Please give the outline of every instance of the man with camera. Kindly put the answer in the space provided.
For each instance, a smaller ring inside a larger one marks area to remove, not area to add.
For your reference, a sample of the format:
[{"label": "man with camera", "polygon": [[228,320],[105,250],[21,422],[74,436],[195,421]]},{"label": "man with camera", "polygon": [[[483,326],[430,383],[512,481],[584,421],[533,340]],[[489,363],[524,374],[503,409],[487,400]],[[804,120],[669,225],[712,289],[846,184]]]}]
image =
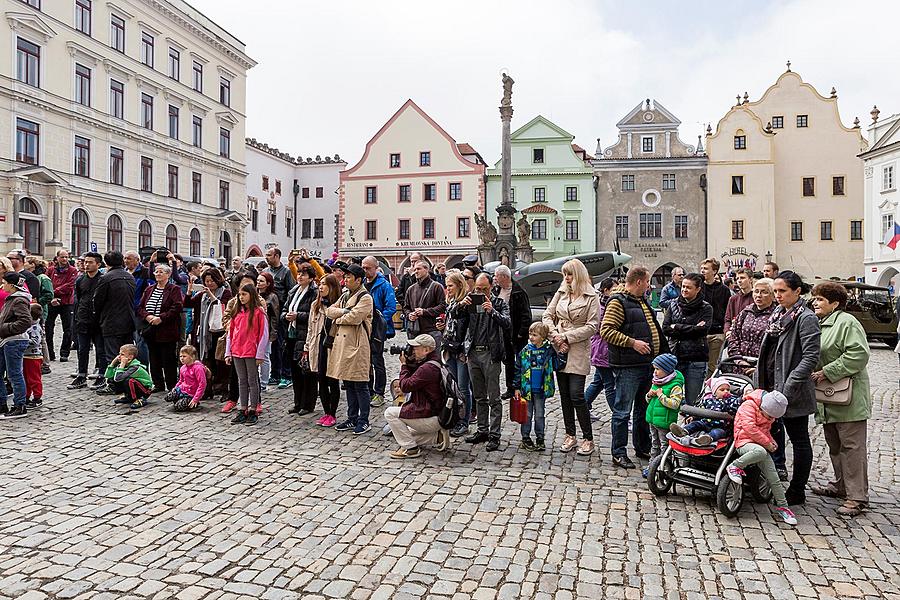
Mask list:
[{"label": "man with camera", "polygon": [[391,459],[403,459],[421,457],[420,447],[430,443],[449,442],[449,436],[439,425],[438,416],[445,400],[443,396],[438,352],[434,338],[426,334],[421,334],[410,340],[400,355],[401,368],[399,378],[400,390],[409,397],[402,405],[389,407],[385,412],[385,418],[400,448],[390,453]]}]

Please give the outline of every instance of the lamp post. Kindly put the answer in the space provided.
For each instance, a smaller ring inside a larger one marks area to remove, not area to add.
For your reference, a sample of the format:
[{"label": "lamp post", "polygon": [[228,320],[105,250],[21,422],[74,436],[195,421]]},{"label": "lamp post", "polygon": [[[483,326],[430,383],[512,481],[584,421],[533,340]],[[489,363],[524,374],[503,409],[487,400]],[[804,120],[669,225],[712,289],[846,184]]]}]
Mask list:
[{"label": "lamp post", "polygon": [[355,231],[353,226],[351,224],[348,229],[348,234],[351,240],[351,241],[355,242]]},{"label": "lamp post", "polygon": [[772,262],[772,255],[771,251],[767,251],[765,255],[766,261],[768,263]]}]

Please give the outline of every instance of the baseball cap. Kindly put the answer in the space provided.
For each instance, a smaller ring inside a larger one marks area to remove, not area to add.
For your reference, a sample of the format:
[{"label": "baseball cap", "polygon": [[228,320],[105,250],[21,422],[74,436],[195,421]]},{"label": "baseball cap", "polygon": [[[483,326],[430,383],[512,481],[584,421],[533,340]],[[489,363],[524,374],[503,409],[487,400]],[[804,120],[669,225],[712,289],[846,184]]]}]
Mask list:
[{"label": "baseball cap", "polygon": [[436,347],[436,341],[431,335],[427,334],[421,334],[408,341],[410,346],[417,347],[428,347],[432,348]]}]

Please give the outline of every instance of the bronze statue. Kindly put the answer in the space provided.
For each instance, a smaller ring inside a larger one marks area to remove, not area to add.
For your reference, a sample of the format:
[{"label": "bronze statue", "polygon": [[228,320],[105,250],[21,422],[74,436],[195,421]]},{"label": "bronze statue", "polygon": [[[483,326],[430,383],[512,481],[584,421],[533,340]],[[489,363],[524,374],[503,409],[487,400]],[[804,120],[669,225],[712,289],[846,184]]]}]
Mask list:
[{"label": "bronze statue", "polygon": [[523,247],[528,245],[529,243],[531,227],[526,217],[523,213],[517,222],[518,236],[518,244]]},{"label": "bronze statue", "polygon": [[501,101],[501,106],[511,106],[512,89],[514,81],[510,76],[503,72],[502,77],[502,82],[504,90],[503,97]]}]

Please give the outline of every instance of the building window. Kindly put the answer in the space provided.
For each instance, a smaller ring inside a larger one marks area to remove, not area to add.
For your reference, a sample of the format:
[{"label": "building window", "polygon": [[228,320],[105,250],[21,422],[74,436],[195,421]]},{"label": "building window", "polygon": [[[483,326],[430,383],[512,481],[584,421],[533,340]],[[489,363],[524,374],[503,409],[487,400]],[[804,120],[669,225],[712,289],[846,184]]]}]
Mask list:
[{"label": "building window", "polygon": [[178,238],[177,229],[174,224],[169,224],[166,229],[165,236],[166,242],[165,244],[167,249],[174,253],[177,253]]},{"label": "building window", "polygon": [[377,239],[377,220],[365,220],[365,240],[369,241]]},{"label": "building window", "polygon": [[147,66],[153,68],[154,66],[154,40],[153,36],[145,32],[142,32],[141,49],[141,62]]},{"label": "building window", "polygon": [[892,214],[882,215],[882,240],[888,232],[894,230],[894,219]]},{"label": "building window", "polygon": [[202,118],[195,115],[192,119],[192,142],[193,146],[200,148],[202,144]]},{"label": "building window", "polygon": [[470,227],[470,217],[457,217],[457,238],[469,238],[471,234]]},{"label": "building window", "polygon": [[107,223],[107,251],[116,251],[121,252],[123,249],[123,224],[121,219],[118,215],[114,214],[109,216]]},{"label": "building window", "polygon": [[202,251],[201,250],[201,244],[200,233],[197,228],[192,228],[190,235],[190,254],[193,256],[200,256]]},{"label": "building window", "polygon": [[565,200],[571,202],[578,201],[578,188],[575,186],[567,186],[565,190]]},{"label": "building window", "polygon": [[411,186],[407,184],[403,184],[398,186],[398,202],[411,202]]},{"label": "building window", "polygon": [[884,167],[883,168],[883,174],[882,191],[894,190],[894,165],[889,165]]},{"label": "building window", "polygon": [[732,240],[744,240],[744,220],[731,220],[731,228],[732,232],[731,234]]},{"label": "building window", "polygon": [[180,53],[177,49],[170,47],[169,50],[168,71],[169,77],[176,80],[180,80]]},{"label": "building window", "polygon": [[147,192],[152,192],[153,168],[153,160],[150,158],[141,156],[141,190]]},{"label": "building window", "polygon": [[301,197],[305,199],[309,198],[310,196],[310,189],[307,187],[303,187],[301,191]]},{"label": "building window", "polygon": [[808,127],[808,115],[797,115],[797,125],[795,125],[799,128],[804,128]]},{"label": "building window", "polygon": [[509,197],[510,203],[515,203],[515,188],[511,187],[510,188],[509,193]]},{"label": "building window", "polygon": [[531,240],[547,240],[547,219],[536,219],[532,222],[531,235]]},{"label": "building window", "polygon": [[75,102],[89,107],[91,103],[91,70],[87,67],[76,63],[75,68]]},{"label": "building window", "polygon": [[230,234],[226,231],[223,230],[219,237],[219,246],[220,256],[225,257],[226,263],[230,262],[232,253],[232,246]]},{"label": "building window", "polygon": [[262,177],[262,190],[265,191],[269,191],[269,177],[264,175]]},{"label": "building window", "polygon": [[249,204],[250,208],[250,224],[253,231],[258,231],[258,210],[255,199]]},{"label": "building window", "polygon": [[[40,0],[19,0],[26,4],[39,10],[40,10],[41,7]],[[33,247],[31,246],[27,246],[28,248]]]},{"label": "building window", "polygon": [[226,106],[230,106],[230,93],[231,91],[230,80],[223,77],[220,80],[220,103]]},{"label": "building window", "polygon": [[731,176],[731,191],[732,195],[744,195],[744,176]]},{"label": "building window", "polygon": [[71,251],[73,255],[79,256],[88,251],[89,245],[89,218],[85,210],[78,208],[72,213],[72,226]]},{"label": "building window", "polygon": [[533,191],[533,201],[536,203],[542,203],[546,202],[546,189],[543,187],[536,187]]},{"label": "building window", "polygon": [[615,217],[615,223],[616,239],[629,239],[629,217],[620,215]]},{"label": "building window", "polygon": [[123,185],[124,179],[124,150],[110,146],[110,183],[117,185]]},{"label": "building window", "polygon": [[168,197],[174,198],[178,198],[178,167],[174,165],[168,165]]},{"label": "building window", "polygon": [[452,201],[455,200],[462,200],[461,183],[449,183],[449,188],[448,199]]},{"label": "building window", "polygon": [[579,240],[579,220],[566,220],[565,227],[565,237],[566,241],[575,241]]},{"label": "building window", "polygon": [[324,219],[320,218],[316,218],[314,221],[314,239],[322,239],[324,236]]},{"label": "building window", "polygon": [[201,173],[197,172],[192,172],[192,202],[198,204],[202,204],[202,177]]},{"label": "building window", "polygon": [[309,239],[311,236],[312,223],[311,219],[301,219],[301,239]]},{"label": "building window", "polygon": [[538,148],[532,149],[533,159],[533,164],[544,164],[544,149]]},{"label": "building window", "polygon": [[324,196],[324,188],[322,187],[316,187],[315,197],[318,198],[323,198]]},{"label": "building window", "polygon": [[640,238],[662,238],[662,217],[661,213],[641,213],[639,217],[639,234]]},{"label": "building window", "polygon": [[641,147],[643,153],[650,153],[654,152],[654,138],[651,136],[642,136],[641,141]]},{"label": "building window", "polygon": [[622,191],[635,191],[635,180],[634,175],[622,175],[622,185],[621,187]]},{"label": "building window", "polygon": [[169,137],[177,140],[179,136],[179,108],[169,104],[168,114],[169,118]]},{"label": "building window", "polygon": [[202,93],[203,89],[203,65],[197,61],[193,61],[192,66],[192,81],[193,89],[198,92]]},{"label": "building window", "polygon": [[40,48],[39,46],[21,38],[17,38],[17,80],[35,87],[39,87],[40,83]]},{"label": "building window", "polygon": [[400,155],[401,154],[397,153],[390,154],[389,164],[390,168],[398,168],[401,166],[400,159]]},{"label": "building window", "polygon": [[674,235],[675,239],[688,239],[688,215],[674,215]]},{"label": "building window", "polygon": [[141,248],[153,245],[152,244],[152,224],[147,220],[143,220],[139,223],[138,234],[138,247]]},{"label": "building window", "polygon": [[410,219],[400,219],[398,222],[398,239],[403,240],[410,240]]},{"label": "building window", "polygon": [[430,151],[421,151],[420,154],[420,167],[426,167],[431,166],[431,158]]},{"label": "building window", "polygon": [[436,184],[423,184],[423,201],[437,201],[436,192]]},{"label": "building window", "polygon": [[149,129],[153,129],[153,97],[145,93],[142,93],[141,98],[141,122],[143,127]]},{"label": "building window", "polygon": [[815,197],[815,177],[802,177],[802,195],[805,197]]},{"label": "building window", "polygon": [[124,84],[115,80],[110,80],[110,112],[111,116],[121,119],[124,119]]},{"label": "building window", "polygon": [[862,231],[863,221],[859,220],[850,220],[850,241],[861,241],[863,237]]},{"label": "building window", "polygon": [[[377,204],[377,186],[367,186],[365,189],[365,204]],[[307,191],[307,198],[308,196],[308,190],[306,187]]]},{"label": "building window", "polygon": [[803,241],[803,223],[798,221],[792,221],[791,224],[791,241]]},{"label": "building window", "polygon": [[435,219],[431,218],[423,219],[423,239],[435,239]]},{"label": "building window", "polygon": [[16,161],[28,164],[36,165],[39,164],[39,148],[40,128],[39,124],[21,118],[17,118],[16,123]]},{"label": "building window", "polygon": [[220,156],[227,158],[230,158],[230,131],[224,128],[220,128]]},{"label": "building window", "polygon": [[844,186],[845,180],[843,176],[834,176],[832,179],[833,184],[832,189],[832,194],[836,196],[841,196],[845,195]]},{"label": "building window", "polygon": [[92,0],[76,0],[75,5],[75,28],[79,31],[89,36],[91,35],[91,10]]},{"label": "building window", "polygon": [[734,135],[734,149],[739,150],[746,150],[746,135]]},{"label": "building window", "polygon": [[80,136],[75,136],[74,159],[74,170],[75,174],[84,177],[90,177],[90,140]]},{"label": "building window", "polygon": [[833,221],[820,221],[820,239],[824,241],[833,240],[832,229]]},{"label": "building window", "polygon": [[228,210],[230,203],[230,183],[226,181],[220,180],[219,189],[219,208],[223,210]]},{"label": "building window", "polygon": [[277,213],[273,211],[270,214],[270,233],[275,236],[277,225],[276,226],[277,219]]},{"label": "building window", "polygon": [[114,14],[111,17],[110,42],[110,46],[114,49],[122,53],[125,53],[125,20]]},{"label": "building window", "polygon": [[783,116],[773,116],[771,120],[771,124],[773,129],[779,129],[783,128],[784,124],[784,120]]},{"label": "building window", "polygon": [[676,188],[676,174],[664,174],[662,181],[662,191],[674,191]]}]

